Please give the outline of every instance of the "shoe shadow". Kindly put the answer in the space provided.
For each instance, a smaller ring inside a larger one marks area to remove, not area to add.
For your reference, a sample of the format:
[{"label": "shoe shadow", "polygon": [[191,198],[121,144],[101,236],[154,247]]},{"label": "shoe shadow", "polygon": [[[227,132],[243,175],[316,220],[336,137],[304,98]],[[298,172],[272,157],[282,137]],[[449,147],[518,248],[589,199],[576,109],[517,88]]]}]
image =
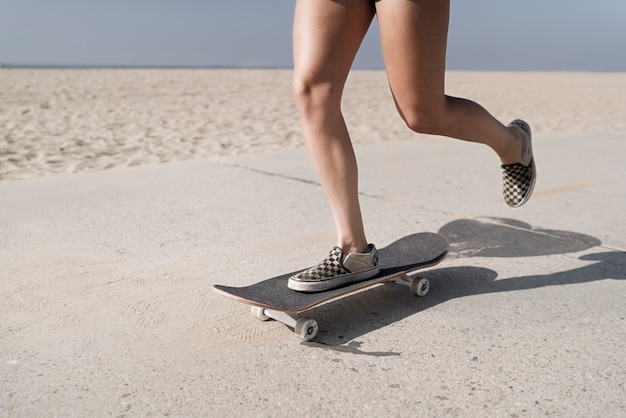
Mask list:
[{"label": "shoe shadow", "polygon": [[[405,318],[444,302],[457,298],[500,292],[506,292],[562,285],[571,285],[607,279],[626,280],[626,253],[619,251],[607,251],[582,255],[578,260],[591,261],[595,263],[562,272],[515,277],[497,280],[498,272],[487,268],[468,266],[441,268],[423,271],[419,275],[431,281],[431,291],[423,298],[416,298],[404,287],[390,283],[358,293],[313,309],[305,314],[315,318],[320,325],[320,330],[314,342],[302,343],[310,346],[338,351],[377,356],[399,355],[399,353],[366,352],[361,350],[357,338],[377,329],[391,325]],[[439,232],[450,240],[450,253],[448,258],[458,259],[472,257],[531,257],[578,252],[602,245],[600,240],[590,236],[568,231],[539,229],[518,221],[507,219],[486,218],[477,220],[456,220],[442,227]]]}]

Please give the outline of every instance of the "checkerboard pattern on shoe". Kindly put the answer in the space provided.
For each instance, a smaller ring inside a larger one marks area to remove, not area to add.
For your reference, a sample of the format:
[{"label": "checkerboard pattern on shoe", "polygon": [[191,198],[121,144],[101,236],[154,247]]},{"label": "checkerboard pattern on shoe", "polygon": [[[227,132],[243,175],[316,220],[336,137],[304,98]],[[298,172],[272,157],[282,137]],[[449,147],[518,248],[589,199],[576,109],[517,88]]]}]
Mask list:
[{"label": "checkerboard pattern on shoe", "polygon": [[339,247],[334,247],[326,258],[317,265],[297,275],[297,280],[304,282],[313,282],[322,280],[342,275],[349,274],[349,273],[342,264],[343,252]]},{"label": "checkerboard pattern on shoe", "polygon": [[506,203],[512,207],[518,207],[526,203],[532,194],[536,180],[536,169],[532,150],[531,133],[529,125],[525,122],[521,120],[515,120],[509,124],[519,135],[522,140],[522,159],[519,163],[506,165],[502,165],[503,173],[503,196]]},{"label": "checkerboard pattern on shoe", "polygon": [[379,271],[378,254],[376,248],[373,244],[369,244],[368,252],[362,253],[351,253],[344,257],[342,249],[338,247],[333,248],[325,259],[317,265],[295,275],[289,278],[288,283],[288,287],[293,290],[305,292],[317,292],[327,290],[370,278],[376,276]]},{"label": "checkerboard pattern on shoe", "polygon": [[515,207],[520,206],[527,201],[531,192],[531,189],[533,177],[533,166],[525,167],[521,164],[518,164],[503,166],[503,194],[505,202],[510,206]]}]

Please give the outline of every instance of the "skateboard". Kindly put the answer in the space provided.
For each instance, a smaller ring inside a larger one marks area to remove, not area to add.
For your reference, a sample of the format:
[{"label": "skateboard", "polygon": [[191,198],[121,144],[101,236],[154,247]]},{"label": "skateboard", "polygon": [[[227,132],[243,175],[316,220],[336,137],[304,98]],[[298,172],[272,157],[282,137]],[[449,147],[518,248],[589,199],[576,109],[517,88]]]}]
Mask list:
[{"label": "skateboard", "polygon": [[430,285],[427,279],[409,275],[421,269],[436,265],[444,259],[448,252],[449,244],[445,237],[438,234],[425,232],[413,234],[396,241],[378,251],[380,271],[377,276],[338,288],[314,293],[297,292],[288,288],[287,284],[289,277],[303,270],[300,270],[274,277],[243,287],[234,287],[214,284],[213,290],[223,296],[252,306],[252,315],[262,321],[273,319],[287,325],[303,340],[310,341],[315,338],[319,326],[313,318],[300,317],[300,313],[321,304],[379,284],[392,281],[409,287],[411,293],[417,296],[425,296],[428,292]]}]

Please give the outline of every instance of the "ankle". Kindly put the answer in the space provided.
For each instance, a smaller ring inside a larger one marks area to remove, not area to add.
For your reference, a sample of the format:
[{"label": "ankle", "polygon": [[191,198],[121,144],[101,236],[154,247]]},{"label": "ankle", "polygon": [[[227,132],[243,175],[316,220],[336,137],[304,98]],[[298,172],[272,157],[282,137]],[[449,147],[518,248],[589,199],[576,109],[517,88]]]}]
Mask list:
[{"label": "ankle", "polygon": [[499,151],[496,150],[500,158],[503,165],[515,164],[522,160],[523,144],[523,139],[519,133],[513,128],[507,127],[509,134],[506,141],[506,146]]},{"label": "ankle", "polygon": [[354,243],[352,242],[338,245],[342,250],[345,257],[346,255],[353,253],[367,253],[369,250],[369,245],[366,240],[364,243]]}]

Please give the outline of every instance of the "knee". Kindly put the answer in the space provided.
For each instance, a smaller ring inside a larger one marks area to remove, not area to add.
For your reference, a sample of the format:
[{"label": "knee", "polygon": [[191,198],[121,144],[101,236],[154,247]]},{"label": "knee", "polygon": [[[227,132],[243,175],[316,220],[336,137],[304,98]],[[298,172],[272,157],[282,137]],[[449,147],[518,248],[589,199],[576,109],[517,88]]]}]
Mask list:
[{"label": "knee", "polygon": [[303,76],[295,74],[293,78],[292,88],[296,104],[299,111],[302,116],[306,116],[321,111],[340,107],[341,93],[341,88],[335,83],[331,81],[325,81],[319,80],[314,77]]},{"label": "knee", "polygon": [[296,104],[299,110],[303,110],[310,106],[313,100],[313,83],[304,78],[294,75],[292,82],[292,89]]},{"label": "knee", "polygon": [[426,109],[415,107],[408,110],[400,112],[403,119],[408,128],[417,133],[436,135],[442,133],[444,118],[442,113],[433,108],[428,108]]}]

